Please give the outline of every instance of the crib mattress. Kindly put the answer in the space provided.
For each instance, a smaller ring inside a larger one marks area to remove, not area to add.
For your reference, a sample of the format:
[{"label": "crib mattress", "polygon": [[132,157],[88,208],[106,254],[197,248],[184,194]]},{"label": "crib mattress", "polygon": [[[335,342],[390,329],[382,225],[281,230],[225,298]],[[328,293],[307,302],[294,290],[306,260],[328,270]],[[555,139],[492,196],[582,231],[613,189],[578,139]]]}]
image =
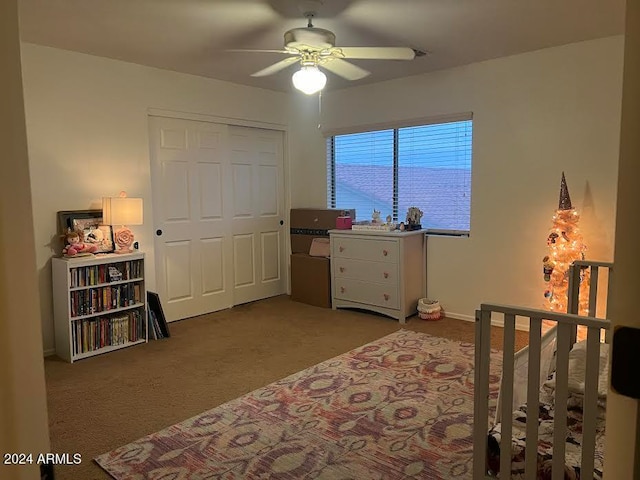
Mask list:
[{"label": "crib mattress", "polygon": [[[601,480],[603,475],[602,470],[604,459],[604,433],[605,421],[603,404],[599,408],[600,412],[596,421],[596,443],[593,475],[581,475],[580,471],[582,436],[582,399],[580,395],[570,394],[568,403],[567,424],[568,428],[566,444],[565,467],[564,480],[593,479]],[[542,480],[551,479],[553,444],[553,430],[554,406],[553,389],[545,385],[541,391],[538,416],[539,426],[539,436],[537,448],[537,478]],[[527,408],[524,404],[513,413],[512,460],[511,478],[524,478]],[[489,431],[488,442],[488,467],[493,474],[499,477],[500,453],[499,444],[501,437],[501,424],[498,424]]]}]

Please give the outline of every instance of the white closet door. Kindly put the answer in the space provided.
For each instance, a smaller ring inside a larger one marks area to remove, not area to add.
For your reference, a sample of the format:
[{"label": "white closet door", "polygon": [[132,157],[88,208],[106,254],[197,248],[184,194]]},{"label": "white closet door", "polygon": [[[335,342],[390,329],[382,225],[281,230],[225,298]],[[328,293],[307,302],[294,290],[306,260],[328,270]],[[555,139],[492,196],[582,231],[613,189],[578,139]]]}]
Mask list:
[{"label": "white closet door", "polygon": [[285,256],[284,217],[283,132],[253,128],[229,126],[229,143],[231,170],[232,210],[233,260],[234,282],[234,304],[240,304],[284,293],[286,289],[285,278],[286,261]]},{"label": "white closet door", "polygon": [[284,227],[280,225],[283,215],[284,186],[283,181],[283,136],[280,132],[205,122],[161,117],[150,117],[151,165],[155,239],[156,281],[167,319],[172,321],[224,309],[242,303],[285,293]]},{"label": "white closet door", "polygon": [[229,183],[230,173],[226,141],[228,126],[219,124],[157,117],[151,117],[151,171],[154,213],[156,281],[167,319],[171,321],[231,307],[233,303],[230,225],[230,202],[224,185]]}]

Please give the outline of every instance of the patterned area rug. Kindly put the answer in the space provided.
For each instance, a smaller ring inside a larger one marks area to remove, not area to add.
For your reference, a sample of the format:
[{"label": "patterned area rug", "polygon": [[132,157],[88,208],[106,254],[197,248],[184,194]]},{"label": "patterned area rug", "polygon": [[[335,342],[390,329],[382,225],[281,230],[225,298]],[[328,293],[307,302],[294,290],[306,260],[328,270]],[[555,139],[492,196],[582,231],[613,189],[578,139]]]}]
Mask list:
[{"label": "patterned area rug", "polygon": [[[401,330],[380,339],[295,374],[180,423],[97,457],[96,462],[117,480],[166,479],[178,480],[285,479],[448,479],[471,478],[472,463],[473,391],[474,346],[411,331]],[[496,398],[499,380],[500,360],[496,357],[492,362],[491,391]]]}]

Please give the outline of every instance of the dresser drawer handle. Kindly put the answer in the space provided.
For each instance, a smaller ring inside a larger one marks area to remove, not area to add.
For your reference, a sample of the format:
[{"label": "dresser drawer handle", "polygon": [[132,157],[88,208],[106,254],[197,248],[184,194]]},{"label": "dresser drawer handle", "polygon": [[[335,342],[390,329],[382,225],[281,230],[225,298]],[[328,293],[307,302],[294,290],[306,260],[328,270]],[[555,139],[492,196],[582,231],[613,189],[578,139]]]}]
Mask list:
[{"label": "dresser drawer handle", "polygon": [[346,249],[342,246],[339,247],[339,252],[342,252]]},{"label": "dresser drawer handle", "polygon": [[340,291],[341,293],[345,293],[345,287],[340,287]]},{"label": "dresser drawer handle", "polygon": [[344,267],[340,267],[339,270],[341,273],[344,273],[345,269]]},{"label": "dresser drawer handle", "polygon": [[387,301],[388,301],[390,296],[388,295],[390,294],[385,294],[387,293],[383,294],[383,296],[386,302]]},{"label": "dresser drawer handle", "polygon": [[388,255],[388,251],[387,250],[383,250],[383,256],[387,256]]},{"label": "dresser drawer handle", "polygon": [[388,272],[384,272],[383,275],[385,279],[389,277],[389,273]]}]

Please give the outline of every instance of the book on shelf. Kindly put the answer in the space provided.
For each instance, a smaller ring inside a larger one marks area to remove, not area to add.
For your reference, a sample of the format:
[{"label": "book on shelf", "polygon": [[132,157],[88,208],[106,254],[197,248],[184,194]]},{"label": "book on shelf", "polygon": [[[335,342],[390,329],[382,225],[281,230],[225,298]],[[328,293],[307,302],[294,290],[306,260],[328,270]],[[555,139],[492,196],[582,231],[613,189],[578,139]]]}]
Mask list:
[{"label": "book on shelf", "polygon": [[145,330],[146,326],[143,321],[143,317],[140,308],[117,316],[88,318],[73,321],[71,341],[72,339],[73,355],[94,351],[105,347],[121,345],[145,339]]},{"label": "book on shelf", "polygon": [[110,265],[108,268],[108,278],[109,282],[121,281],[123,276],[121,271],[114,265]]}]

